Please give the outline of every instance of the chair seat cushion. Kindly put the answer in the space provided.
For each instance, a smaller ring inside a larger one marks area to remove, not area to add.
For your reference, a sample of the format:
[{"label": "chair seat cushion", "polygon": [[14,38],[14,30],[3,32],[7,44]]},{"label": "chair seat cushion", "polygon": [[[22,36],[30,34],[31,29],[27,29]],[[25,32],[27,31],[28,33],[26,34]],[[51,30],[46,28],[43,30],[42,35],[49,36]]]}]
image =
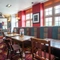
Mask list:
[{"label": "chair seat cushion", "polygon": [[0,44],[0,49],[4,47],[4,44]]},{"label": "chair seat cushion", "polygon": [[[36,58],[40,57],[40,55],[38,51],[37,51],[35,56]],[[49,59],[49,53],[46,52],[46,59]],[[51,60],[54,60],[55,58],[55,56],[51,54]],[[42,51],[42,57],[44,60],[43,56],[44,57],[45,52]]]},{"label": "chair seat cushion", "polygon": [[0,36],[0,39],[3,39],[3,36]]},{"label": "chair seat cushion", "polygon": [[3,39],[0,39],[0,43],[4,42],[3,41]]},{"label": "chair seat cushion", "polygon": [[15,44],[12,45],[12,46],[14,50],[19,50],[20,49],[21,51],[21,47],[19,45]]}]

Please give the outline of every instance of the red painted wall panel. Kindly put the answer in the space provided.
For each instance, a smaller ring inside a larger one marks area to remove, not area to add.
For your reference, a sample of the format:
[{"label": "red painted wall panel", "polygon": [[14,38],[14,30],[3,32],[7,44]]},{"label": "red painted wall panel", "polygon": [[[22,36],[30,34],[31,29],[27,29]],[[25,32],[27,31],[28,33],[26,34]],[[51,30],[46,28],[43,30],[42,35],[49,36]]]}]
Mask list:
[{"label": "red painted wall panel", "polygon": [[25,27],[25,18],[26,20],[25,15],[26,17],[25,13],[26,15],[25,11],[22,11],[22,27]]},{"label": "red painted wall panel", "polygon": [[[21,11],[19,12],[18,13],[19,18],[20,16],[20,20],[18,22],[18,27],[25,27],[25,11]],[[24,25],[23,26],[23,24],[24,24]]]},{"label": "red painted wall panel", "polygon": [[40,25],[40,23],[35,23],[37,24],[33,23],[33,27],[39,27]]},{"label": "red painted wall panel", "polygon": [[[40,3],[37,4],[32,6],[32,12],[33,14],[40,13]],[[40,26],[40,22],[38,23],[33,23],[33,27],[36,27]],[[39,18],[40,18],[40,17],[39,16]]]},{"label": "red painted wall panel", "polygon": [[32,6],[32,12],[33,14],[40,13],[39,16],[40,14],[39,20],[40,18],[40,22],[38,23],[33,23],[33,27],[38,27],[43,26],[43,16],[44,4],[43,3],[39,3],[37,4]]},{"label": "red painted wall panel", "polygon": [[40,3],[37,4],[32,6],[32,12],[33,14],[36,13],[40,12]]},{"label": "red painted wall panel", "polygon": [[21,18],[22,18],[21,14],[22,16],[22,11],[19,11],[18,13],[18,17],[20,17],[20,20],[18,22],[18,27],[21,27],[22,25]]},{"label": "red painted wall panel", "polygon": [[[44,4],[43,3],[39,3],[32,6],[32,12],[33,14],[38,13],[40,13],[40,18],[39,16],[40,22],[38,23],[33,23],[33,27],[38,27],[43,26],[43,22],[44,18],[43,19],[44,15],[43,17]],[[25,27],[26,14],[26,10],[18,12],[18,16],[20,17],[20,21],[18,21],[18,27]],[[23,16],[25,16],[24,18],[23,20]]]},{"label": "red painted wall panel", "polygon": [[40,26],[43,26],[44,22],[44,10],[43,12],[44,8],[44,3],[43,3],[41,4],[40,5]]}]

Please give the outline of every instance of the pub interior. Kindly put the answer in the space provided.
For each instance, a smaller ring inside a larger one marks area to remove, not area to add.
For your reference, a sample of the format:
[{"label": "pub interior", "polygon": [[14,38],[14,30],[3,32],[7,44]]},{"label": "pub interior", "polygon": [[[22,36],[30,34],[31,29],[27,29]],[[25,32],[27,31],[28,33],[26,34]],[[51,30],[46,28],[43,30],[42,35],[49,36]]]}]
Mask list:
[{"label": "pub interior", "polygon": [[[1,10],[0,13],[0,60],[60,60],[60,0],[28,0],[30,1],[26,0],[28,1],[21,0],[23,1],[18,0],[14,1],[16,0],[9,1],[9,0],[4,1],[4,2],[0,0],[0,4],[1,2],[0,7],[1,7],[0,10]],[[7,6],[4,6],[5,5]]]}]

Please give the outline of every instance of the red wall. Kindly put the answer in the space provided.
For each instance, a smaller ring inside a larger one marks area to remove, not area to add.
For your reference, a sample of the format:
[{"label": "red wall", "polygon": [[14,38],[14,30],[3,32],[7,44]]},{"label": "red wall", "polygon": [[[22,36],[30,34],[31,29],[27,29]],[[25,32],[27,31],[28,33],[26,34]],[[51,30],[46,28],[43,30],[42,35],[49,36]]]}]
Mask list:
[{"label": "red wall", "polygon": [[33,14],[36,13],[40,12],[40,3],[37,4],[32,6],[32,12]]},{"label": "red wall", "polygon": [[[32,12],[33,14],[38,13],[40,13],[39,20],[40,18],[40,22],[38,23],[33,23],[33,27],[38,27],[43,26],[43,22],[44,18],[43,20],[44,15],[43,17],[44,4],[43,3],[39,3],[32,6]],[[25,27],[25,19],[26,13],[25,12],[27,11],[20,11],[19,10],[18,15],[20,18],[20,20],[18,22],[18,27]],[[23,16],[24,16],[24,17],[23,18]]]},{"label": "red wall", "polygon": [[22,11],[22,27],[25,27],[25,18],[26,14],[25,16],[25,11]]},{"label": "red wall", "polygon": [[22,11],[19,11],[18,13],[18,17],[20,17],[20,18],[18,22],[18,27],[21,27],[22,25],[21,19]]},{"label": "red wall", "polygon": [[19,11],[18,13],[18,17],[20,17],[20,20],[18,22],[18,27],[25,27],[25,16],[24,18],[25,14],[25,11]]},{"label": "red wall", "polygon": [[[39,27],[43,25],[43,17],[42,19],[43,15],[43,4],[41,3],[39,3],[32,6],[32,13],[34,14],[39,13],[40,17],[39,15],[40,22],[38,23],[33,23],[33,27]],[[42,12],[41,13],[41,11],[42,11]],[[41,23],[42,23],[42,24],[41,25]]]},{"label": "red wall", "polygon": [[40,26],[43,26],[44,24],[44,3],[40,4]]}]

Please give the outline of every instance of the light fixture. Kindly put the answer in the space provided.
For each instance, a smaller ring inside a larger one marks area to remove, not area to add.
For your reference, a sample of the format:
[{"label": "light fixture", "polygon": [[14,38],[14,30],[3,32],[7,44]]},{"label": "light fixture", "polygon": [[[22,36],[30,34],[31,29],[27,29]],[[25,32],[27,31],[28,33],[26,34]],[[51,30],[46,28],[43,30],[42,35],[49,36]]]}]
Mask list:
[{"label": "light fixture", "polygon": [[0,12],[0,18],[4,18],[4,14],[3,16],[2,12]]},{"label": "light fixture", "polygon": [[11,20],[9,16],[8,18],[8,22],[12,21]]},{"label": "light fixture", "polygon": [[6,7],[8,7],[8,8],[12,6],[13,5],[7,4]]},{"label": "light fixture", "polygon": [[20,20],[20,17],[16,17],[17,20]]},{"label": "light fixture", "polygon": [[20,20],[20,17],[18,17],[18,14],[15,14],[16,19],[19,20]]}]

